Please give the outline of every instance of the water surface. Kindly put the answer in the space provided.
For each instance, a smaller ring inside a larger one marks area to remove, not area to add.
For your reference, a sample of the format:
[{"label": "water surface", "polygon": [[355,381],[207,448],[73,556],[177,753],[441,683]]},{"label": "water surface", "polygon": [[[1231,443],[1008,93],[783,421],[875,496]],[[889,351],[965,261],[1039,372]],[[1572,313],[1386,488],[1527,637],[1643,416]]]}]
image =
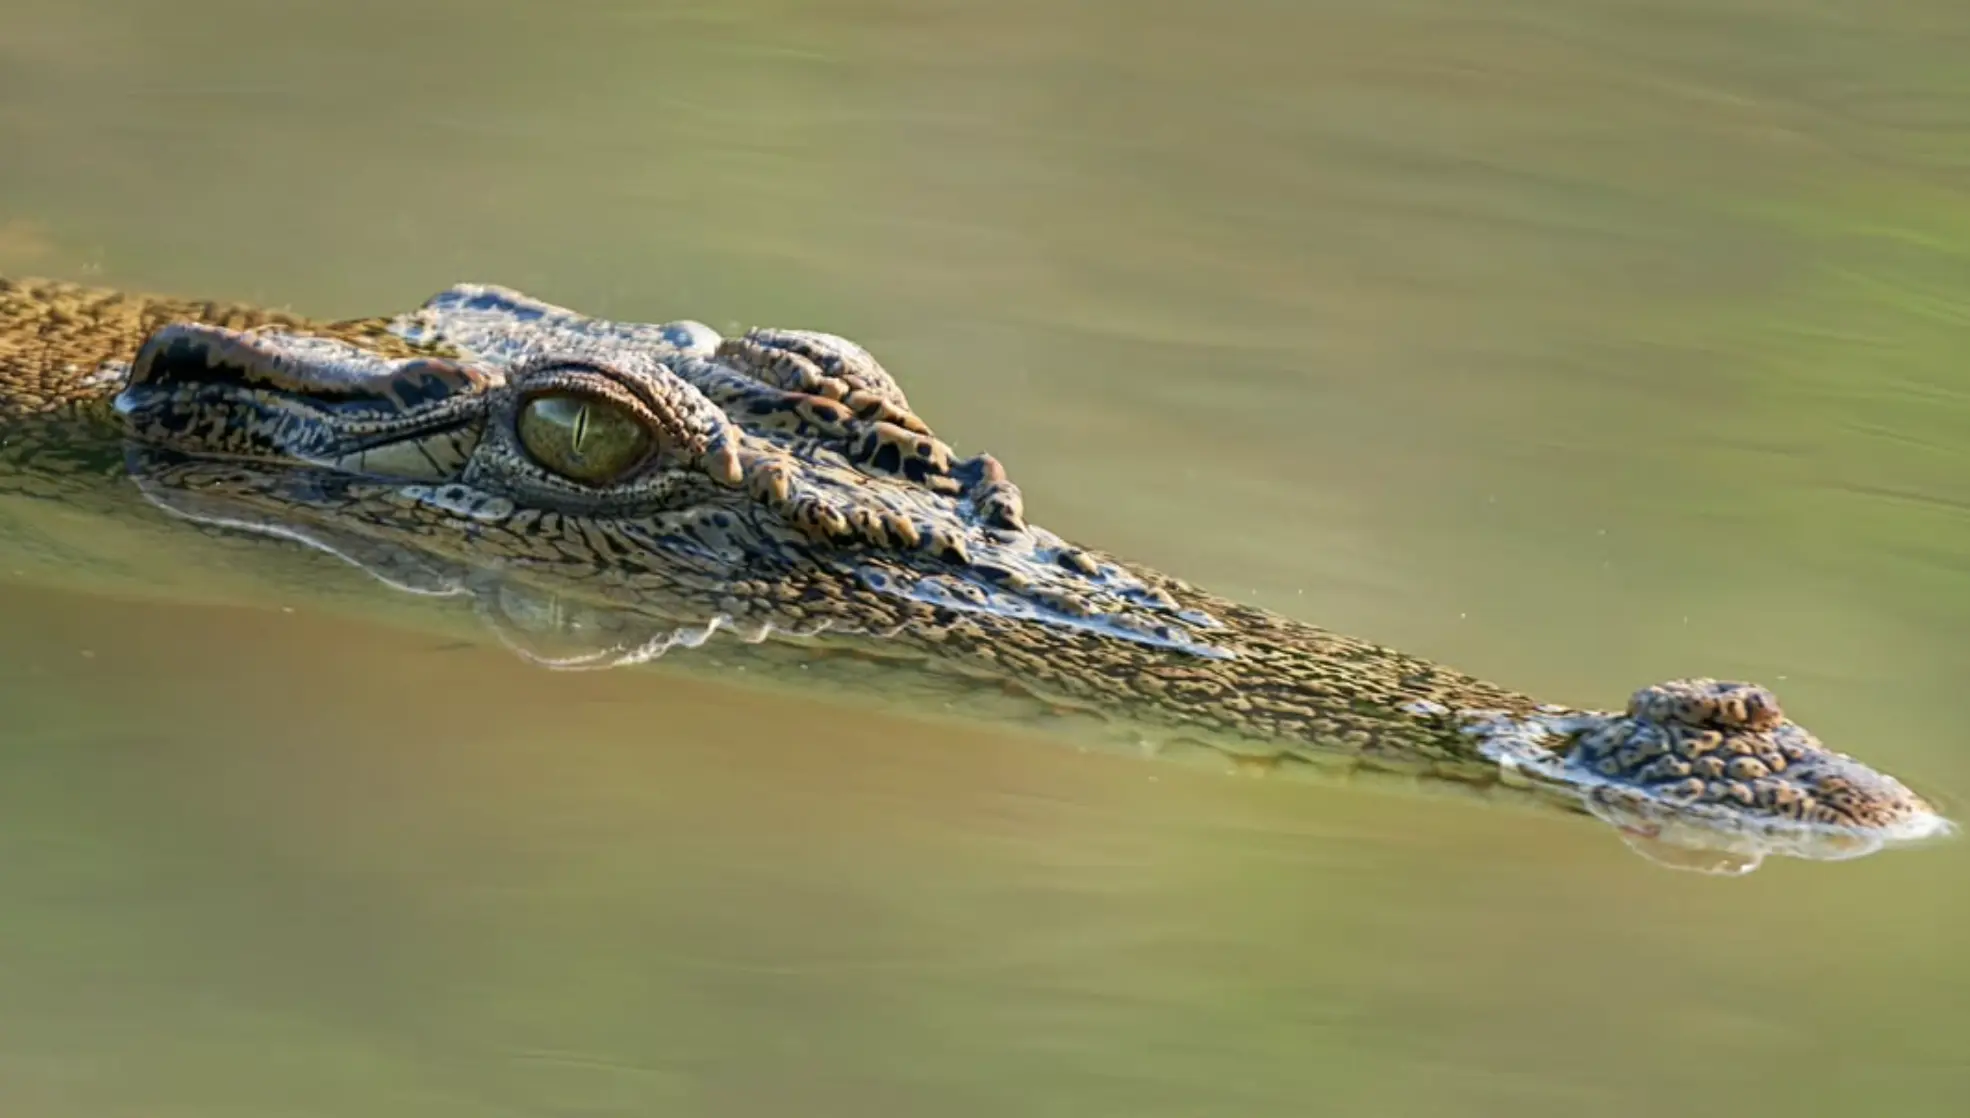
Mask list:
[{"label": "water surface", "polygon": [[[1419,652],[1556,701],[1602,706],[1667,675],[1762,679],[1820,735],[1957,806],[1970,792],[1960,701],[1970,651],[1970,385],[1961,369],[1970,273],[1970,18],[1953,2],[1375,4],[777,4],[126,4],[15,0],[0,35],[0,270],[285,304],[322,316],[396,311],[457,280],[497,280],[601,315],[820,326],[867,342],[946,438],[1007,461],[1037,523],[1264,606]],[[1962,842],[1839,865],[1781,863],[1729,882],[1654,868],[1595,823],[1378,791],[1229,777],[1070,749],[1009,728],[878,711],[690,672],[549,673],[526,667],[458,616],[393,600],[353,575],[73,516],[7,508],[0,555],[0,1105],[27,1115],[1042,1114],[1963,1113],[1969,1109],[1970,855]]]}]

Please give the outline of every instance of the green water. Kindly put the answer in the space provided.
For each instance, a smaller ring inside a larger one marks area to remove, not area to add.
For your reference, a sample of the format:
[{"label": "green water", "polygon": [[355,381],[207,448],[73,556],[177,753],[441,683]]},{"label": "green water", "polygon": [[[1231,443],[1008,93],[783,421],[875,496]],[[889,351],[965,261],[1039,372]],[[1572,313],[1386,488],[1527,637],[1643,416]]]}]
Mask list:
[{"label": "green water", "polygon": [[[0,27],[0,271],[284,304],[321,316],[395,311],[456,280],[499,281],[601,315],[820,326],[867,342],[944,436],[1007,462],[1039,523],[1243,599],[1418,652],[1559,702],[1608,705],[1655,678],[1707,673],[1769,682],[1803,723],[1963,813],[1970,777],[1961,706],[1970,659],[1970,12],[1951,0],[1070,3],[127,3],[9,0]],[[461,618],[430,625],[378,586],[249,591],[195,543],[40,513],[89,559],[0,539],[0,1113],[37,1116],[376,1115],[1961,1115],[1970,1111],[1970,842],[1716,879],[1652,866],[1597,824],[1458,801],[1215,775],[674,672],[547,673],[527,667]]]}]

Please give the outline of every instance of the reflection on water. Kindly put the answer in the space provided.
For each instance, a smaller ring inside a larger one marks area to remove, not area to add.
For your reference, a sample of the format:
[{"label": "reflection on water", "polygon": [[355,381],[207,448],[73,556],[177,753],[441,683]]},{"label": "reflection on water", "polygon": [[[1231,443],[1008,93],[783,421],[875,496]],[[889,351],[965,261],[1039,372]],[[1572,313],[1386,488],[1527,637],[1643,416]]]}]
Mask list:
[{"label": "reflection on water", "polygon": [[0,653],[11,716],[48,730],[9,746],[0,778],[9,889],[0,1083],[32,1113],[147,1113],[162,1098],[195,1112],[256,1113],[299,1099],[303,1113],[779,1113],[1002,1113],[1059,1098],[1113,1113],[1294,1112],[1315,1094],[1360,1113],[1660,1111],[1697,1095],[1810,1112],[1821,1088],[1769,1068],[1874,1055],[1851,1081],[1942,1100],[1959,1084],[1950,1030],[1961,993],[1949,970],[1962,898],[1936,886],[1941,858],[1913,854],[1842,867],[1784,864],[1730,885],[1651,869],[1588,824],[1366,791],[1221,778],[925,723],[762,701],[745,687],[634,671],[540,674],[506,654],[274,611],[182,608],[8,592]]},{"label": "reflection on water", "polygon": [[[1696,672],[1763,679],[1827,739],[1958,803],[1970,782],[1956,706],[1970,663],[1970,396],[1960,370],[1966,250],[1960,5],[1941,3],[1506,4],[865,6],[824,16],[788,5],[146,5],[26,0],[0,30],[0,269],[283,303],[324,315],[400,310],[456,280],[502,281],[602,315],[822,326],[870,343],[941,434],[1013,465],[1037,522],[1228,593],[1572,703],[1614,704],[1635,681]],[[1965,1102],[1964,843],[1841,866],[1786,864],[1732,883],[1652,871],[1593,825],[1451,801],[1220,777],[678,672],[542,673],[335,581],[259,585],[242,553],[35,505],[0,502],[0,712],[0,1099],[16,1114],[1194,1113],[1658,1113],[1678,1108],[1959,1115]]]}]

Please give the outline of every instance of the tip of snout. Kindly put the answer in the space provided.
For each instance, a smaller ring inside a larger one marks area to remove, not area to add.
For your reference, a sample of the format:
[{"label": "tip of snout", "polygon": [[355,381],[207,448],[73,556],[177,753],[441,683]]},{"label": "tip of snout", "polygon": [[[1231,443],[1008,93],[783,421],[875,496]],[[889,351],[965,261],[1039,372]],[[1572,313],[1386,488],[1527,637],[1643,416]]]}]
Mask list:
[{"label": "tip of snout", "polygon": [[1753,684],[1692,678],[1654,685],[1636,692],[1623,714],[1563,712],[1481,722],[1472,729],[1509,776],[1577,799],[1587,811],[1616,826],[1637,850],[1680,868],[1743,874],[1772,854],[1815,860],[1841,860],[1954,835],[1958,826],[1900,781],[1846,754],[1834,752],[1784,714],[1772,692]]}]

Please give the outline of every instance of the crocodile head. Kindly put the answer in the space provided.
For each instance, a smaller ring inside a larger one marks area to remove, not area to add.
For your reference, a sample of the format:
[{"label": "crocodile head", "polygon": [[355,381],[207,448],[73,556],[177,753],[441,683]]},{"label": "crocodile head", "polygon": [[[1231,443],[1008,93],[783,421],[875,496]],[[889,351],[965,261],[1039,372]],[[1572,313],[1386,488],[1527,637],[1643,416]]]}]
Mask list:
[{"label": "crocodile head", "polygon": [[1704,850],[1735,860],[1701,867],[1745,869],[1766,852],[1841,858],[1946,827],[1934,810],[1897,782],[1819,744],[1759,689],[1696,680],[1644,689],[1622,714],[1544,708],[1419,660],[1216,599],[1154,572],[1098,556],[1026,522],[1018,489],[990,455],[960,456],[934,435],[883,368],[859,346],[828,334],[762,329],[728,340],[700,323],[634,324],[600,321],[497,287],[459,286],[398,319],[310,332],[288,325],[245,332],[187,323],[160,328],[142,346],[116,404],[131,438],[130,473],[159,506],[204,523],[287,537],[344,557],[397,587],[422,593],[469,594],[496,631],[525,656],[554,667],[599,667],[647,659],[725,628],[744,639],[852,637],[962,663],[963,672],[1117,711],[1138,706],[1208,735],[1284,741],[1275,758],[1339,743],[1367,760],[1483,782],[1535,785],[1615,824],[1650,851]]}]

